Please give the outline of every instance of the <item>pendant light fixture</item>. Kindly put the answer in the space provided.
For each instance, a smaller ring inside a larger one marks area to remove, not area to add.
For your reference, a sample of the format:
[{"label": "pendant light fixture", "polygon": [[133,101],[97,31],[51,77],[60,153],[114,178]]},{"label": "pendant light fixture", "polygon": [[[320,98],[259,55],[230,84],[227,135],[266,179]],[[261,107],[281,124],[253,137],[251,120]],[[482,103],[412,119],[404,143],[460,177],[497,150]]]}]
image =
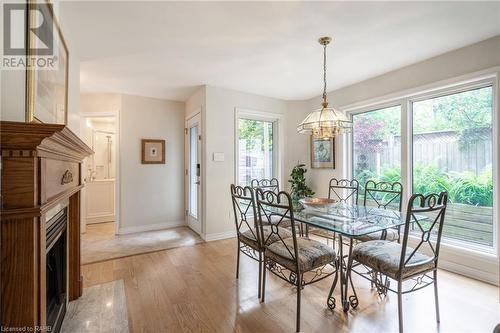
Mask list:
[{"label": "pendant light fixture", "polygon": [[324,61],[323,72],[323,79],[324,83],[322,108],[311,112],[307,116],[297,128],[297,132],[301,134],[305,134],[320,138],[332,138],[340,134],[350,132],[353,123],[340,111],[328,106],[326,88],[326,50],[327,46],[331,41],[331,37],[323,37],[319,39],[319,43],[323,46],[323,57]]}]

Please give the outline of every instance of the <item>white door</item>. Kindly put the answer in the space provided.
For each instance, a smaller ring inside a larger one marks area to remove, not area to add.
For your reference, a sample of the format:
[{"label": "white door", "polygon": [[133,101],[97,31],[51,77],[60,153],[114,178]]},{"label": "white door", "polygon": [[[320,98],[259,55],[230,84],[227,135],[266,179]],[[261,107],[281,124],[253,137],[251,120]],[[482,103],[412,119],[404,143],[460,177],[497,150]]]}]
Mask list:
[{"label": "white door", "polygon": [[197,115],[187,120],[186,127],[186,207],[187,223],[190,228],[197,233],[201,235],[201,213],[202,209],[201,190],[201,118],[199,113]]}]

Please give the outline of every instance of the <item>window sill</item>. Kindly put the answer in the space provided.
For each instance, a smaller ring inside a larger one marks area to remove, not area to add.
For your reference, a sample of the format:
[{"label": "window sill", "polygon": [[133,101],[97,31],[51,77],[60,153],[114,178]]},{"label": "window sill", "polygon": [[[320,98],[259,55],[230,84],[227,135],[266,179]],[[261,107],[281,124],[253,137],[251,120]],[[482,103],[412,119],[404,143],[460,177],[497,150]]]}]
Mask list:
[{"label": "window sill", "polygon": [[[464,247],[464,243],[459,246],[447,241],[442,241],[440,250],[439,261],[439,267],[446,270],[495,285],[499,285],[499,257],[494,253],[495,249],[491,248],[486,251],[477,248],[469,247]],[[414,247],[418,244],[419,238],[410,235],[407,245]],[[428,251],[422,251],[425,253]]]},{"label": "window sill", "polygon": [[[456,240],[450,239],[443,237],[441,240],[441,246],[446,248],[455,250],[459,252],[469,252],[478,256],[486,257],[490,257],[492,259],[497,259],[497,251],[496,247],[490,247],[477,244],[472,244]],[[411,234],[409,236],[409,242],[416,245],[421,239]]]}]

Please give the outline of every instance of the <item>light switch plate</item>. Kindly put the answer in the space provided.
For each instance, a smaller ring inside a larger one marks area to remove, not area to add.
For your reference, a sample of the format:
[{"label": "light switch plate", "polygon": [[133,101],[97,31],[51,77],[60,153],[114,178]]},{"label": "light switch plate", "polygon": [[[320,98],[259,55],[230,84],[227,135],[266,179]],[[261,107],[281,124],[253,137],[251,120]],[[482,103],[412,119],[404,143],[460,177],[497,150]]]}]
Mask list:
[{"label": "light switch plate", "polygon": [[213,155],[213,161],[218,162],[223,162],[225,160],[225,156],[223,152],[214,152]]}]

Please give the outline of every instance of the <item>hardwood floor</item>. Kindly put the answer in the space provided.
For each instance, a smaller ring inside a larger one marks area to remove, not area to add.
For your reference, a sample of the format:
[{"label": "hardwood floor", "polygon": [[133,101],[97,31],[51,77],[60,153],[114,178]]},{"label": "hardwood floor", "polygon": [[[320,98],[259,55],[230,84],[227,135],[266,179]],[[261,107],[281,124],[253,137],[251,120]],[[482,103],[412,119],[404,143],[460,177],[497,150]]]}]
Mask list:
[{"label": "hardwood floor", "polygon": [[[242,255],[239,280],[235,280],[236,239],[229,239],[129,257],[82,266],[85,287],[120,279],[124,281],[128,312],[130,332],[293,332],[295,328],[295,289],[268,273],[266,303],[261,304],[257,298],[257,263]],[[435,321],[433,288],[429,287],[415,293],[403,296],[404,332],[492,332],[494,327],[500,320],[500,307],[497,287],[441,270],[439,276],[441,323],[438,327]],[[326,298],[333,278],[331,278],[305,288],[302,294],[302,332],[397,332],[397,296],[391,293],[386,299],[380,299],[370,288],[368,281],[355,276],[355,282],[360,302],[358,309],[345,314],[340,310],[330,311],[326,306]],[[339,289],[334,295],[339,299]]]},{"label": "hardwood floor", "polygon": [[86,227],[86,233],[82,235],[82,241],[81,245],[82,251],[82,264],[86,264],[123,257],[173,248],[183,246],[192,245],[203,241],[199,236],[187,227],[181,227],[159,230],[140,232],[131,234],[119,235],[115,235],[115,222],[90,224]]}]

